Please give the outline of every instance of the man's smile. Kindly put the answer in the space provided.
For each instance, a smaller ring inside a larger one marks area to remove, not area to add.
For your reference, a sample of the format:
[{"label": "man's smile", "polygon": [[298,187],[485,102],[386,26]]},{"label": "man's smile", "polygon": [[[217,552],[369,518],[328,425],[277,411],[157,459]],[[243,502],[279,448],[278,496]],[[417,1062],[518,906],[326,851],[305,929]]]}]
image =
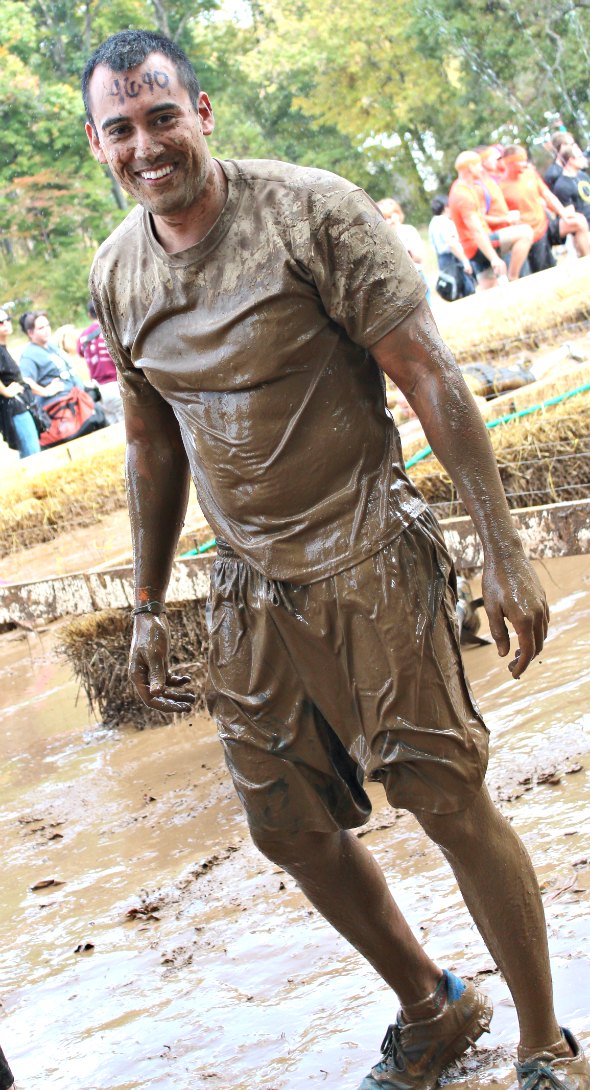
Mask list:
[{"label": "man's smile", "polygon": [[150,181],[156,181],[169,175],[177,168],[172,164],[166,164],[159,167],[138,171],[137,173],[143,180]]}]

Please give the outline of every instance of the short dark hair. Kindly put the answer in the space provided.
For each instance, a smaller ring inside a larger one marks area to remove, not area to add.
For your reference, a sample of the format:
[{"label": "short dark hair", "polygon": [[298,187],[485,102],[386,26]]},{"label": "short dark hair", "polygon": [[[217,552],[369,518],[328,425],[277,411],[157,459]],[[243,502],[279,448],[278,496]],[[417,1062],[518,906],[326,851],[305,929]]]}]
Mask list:
[{"label": "short dark hair", "polygon": [[193,67],[185,52],[169,38],[157,32],[140,29],[119,31],[105,40],[95,51],[86,63],[82,76],[82,93],[87,119],[95,128],[89,100],[89,82],[96,67],[103,64],[114,72],[122,73],[137,67],[151,54],[156,52],[165,55],[175,66],[180,83],[188,93],[192,105],[197,109],[201,90],[200,83]]},{"label": "short dark hair", "polygon": [[47,312],[39,311],[32,311],[30,312],[26,312],[20,316],[19,321],[22,331],[28,334],[33,331],[38,317],[48,317]]},{"label": "short dark hair", "polygon": [[448,204],[448,197],[444,195],[436,195],[431,202],[431,209],[434,216],[441,215]]}]

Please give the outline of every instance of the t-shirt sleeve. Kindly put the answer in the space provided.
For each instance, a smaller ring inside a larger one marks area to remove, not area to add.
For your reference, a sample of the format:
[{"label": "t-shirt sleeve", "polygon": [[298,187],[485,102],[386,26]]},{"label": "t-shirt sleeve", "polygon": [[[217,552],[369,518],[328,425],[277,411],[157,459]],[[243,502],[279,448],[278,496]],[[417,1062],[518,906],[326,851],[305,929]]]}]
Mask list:
[{"label": "t-shirt sleeve", "polygon": [[37,365],[34,360],[30,357],[23,355],[19,361],[20,370],[23,377],[28,378],[38,383],[38,374],[39,374]]},{"label": "t-shirt sleeve", "polygon": [[121,342],[112,316],[108,293],[108,287],[101,274],[100,267],[96,258],[90,273],[89,290],[96,309],[97,317],[106,344],[117,370],[117,376],[122,395],[127,391],[145,398],[153,397],[159,400],[160,396],[149,382],[142,370],[134,367],[131,357]]},{"label": "t-shirt sleeve", "polygon": [[316,230],[312,231],[310,269],[326,312],[334,321],[343,326],[352,341],[368,348],[379,340],[415,309],[425,296],[426,286],[395,232],[387,224],[371,199],[361,190],[352,190],[323,219]]}]

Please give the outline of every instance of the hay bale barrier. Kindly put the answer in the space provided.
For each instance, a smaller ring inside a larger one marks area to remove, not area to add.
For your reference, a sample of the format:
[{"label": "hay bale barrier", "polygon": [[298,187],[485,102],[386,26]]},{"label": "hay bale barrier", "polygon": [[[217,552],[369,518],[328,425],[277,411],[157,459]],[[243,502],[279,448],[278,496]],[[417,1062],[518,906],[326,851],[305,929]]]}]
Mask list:
[{"label": "hay bale barrier", "polygon": [[[492,429],[489,433],[510,508],[519,508],[590,497],[590,391]],[[434,455],[430,455],[409,468],[409,474],[439,518],[445,518],[466,513],[451,480]]]},{"label": "hay bale barrier", "polygon": [[[76,618],[61,629],[60,650],[67,658],[93,712],[107,726],[132,725],[139,729],[169,722],[170,716],[150,710],[140,700],[128,679],[127,673],[132,627],[132,618],[128,610],[104,610]],[[167,605],[171,637],[171,664],[176,671],[190,673],[197,699],[195,711],[204,711],[206,706],[204,696],[207,672],[208,638],[205,617],[205,601]]]},{"label": "hay bale barrier", "polygon": [[75,528],[93,525],[102,517],[126,506],[124,470],[124,446],[104,450],[87,458],[82,458],[65,465],[39,472],[33,476],[22,473],[3,489],[3,503],[0,509],[0,557],[45,542],[53,540],[61,534]]},{"label": "hay bale barrier", "polygon": [[583,327],[590,317],[590,256],[572,261],[566,259],[554,268],[521,279],[502,288],[481,292],[436,309],[436,319],[441,335],[453,352],[459,364],[506,357],[520,348],[537,348],[559,340],[565,340],[571,332]]}]

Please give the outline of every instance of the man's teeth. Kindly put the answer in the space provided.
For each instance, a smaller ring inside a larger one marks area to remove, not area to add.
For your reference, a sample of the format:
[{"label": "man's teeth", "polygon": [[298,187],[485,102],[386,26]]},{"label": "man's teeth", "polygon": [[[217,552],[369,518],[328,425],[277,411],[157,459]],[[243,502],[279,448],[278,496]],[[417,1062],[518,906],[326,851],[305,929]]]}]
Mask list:
[{"label": "man's teeth", "polygon": [[147,180],[155,180],[163,177],[171,173],[174,168],[171,164],[154,170],[141,171],[141,177]]}]

